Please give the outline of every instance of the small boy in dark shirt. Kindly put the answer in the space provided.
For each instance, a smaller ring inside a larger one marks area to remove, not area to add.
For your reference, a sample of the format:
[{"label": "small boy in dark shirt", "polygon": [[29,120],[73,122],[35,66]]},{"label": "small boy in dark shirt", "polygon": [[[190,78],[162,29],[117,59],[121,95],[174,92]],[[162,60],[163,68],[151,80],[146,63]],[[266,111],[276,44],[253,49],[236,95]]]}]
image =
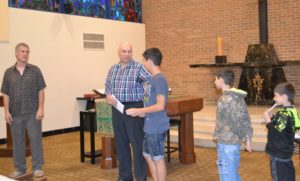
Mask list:
[{"label": "small boy in dark shirt", "polygon": [[268,139],[265,151],[270,155],[270,162],[271,174],[274,181],[295,181],[295,169],[291,158],[293,154],[294,148],[294,144],[295,130],[300,128],[300,122],[299,115],[296,109],[293,104],[293,100],[295,95],[295,90],[293,86],[289,83],[285,82],[277,85],[274,90],[274,100],[277,105],[281,107],[273,117],[271,110],[266,110],[263,115],[266,122],[266,126],[268,130]]}]

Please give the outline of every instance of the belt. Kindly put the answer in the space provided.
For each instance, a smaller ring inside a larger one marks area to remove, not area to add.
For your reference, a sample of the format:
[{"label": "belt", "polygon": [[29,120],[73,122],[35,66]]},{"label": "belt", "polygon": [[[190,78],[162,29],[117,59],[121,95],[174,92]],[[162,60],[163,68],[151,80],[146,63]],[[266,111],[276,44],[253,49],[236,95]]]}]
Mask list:
[{"label": "belt", "polygon": [[124,105],[126,105],[139,103],[143,103],[143,101],[134,101],[132,102],[120,102]]}]

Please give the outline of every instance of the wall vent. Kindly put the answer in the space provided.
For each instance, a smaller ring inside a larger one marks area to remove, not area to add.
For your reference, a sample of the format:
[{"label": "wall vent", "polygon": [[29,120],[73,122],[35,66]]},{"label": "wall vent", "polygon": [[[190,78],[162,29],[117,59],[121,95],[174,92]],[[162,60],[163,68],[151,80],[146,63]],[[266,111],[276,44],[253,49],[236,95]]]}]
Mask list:
[{"label": "wall vent", "polygon": [[104,34],[87,33],[83,33],[83,48],[86,49],[103,50],[105,46],[104,41]]}]

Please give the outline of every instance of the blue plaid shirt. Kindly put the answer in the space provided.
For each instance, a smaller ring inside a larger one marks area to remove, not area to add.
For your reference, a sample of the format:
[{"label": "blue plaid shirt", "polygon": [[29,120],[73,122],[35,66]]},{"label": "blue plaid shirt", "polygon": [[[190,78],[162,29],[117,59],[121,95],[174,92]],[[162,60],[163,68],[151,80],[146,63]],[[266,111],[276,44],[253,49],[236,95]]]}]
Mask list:
[{"label": "blue plaid shirt", "polygon": [[105,89],[106,95],[112,94],[121,102],[133,102],[142,101],[143,99],[144,88],[143,87],[145,82],[150,78],[150,74],[146,71],[142,64],[136,62],[132,60],[133,61],[130,61],[126,67],[122,69],[120,63],[115,65],[111,67],[108,73],[105,84]]}]

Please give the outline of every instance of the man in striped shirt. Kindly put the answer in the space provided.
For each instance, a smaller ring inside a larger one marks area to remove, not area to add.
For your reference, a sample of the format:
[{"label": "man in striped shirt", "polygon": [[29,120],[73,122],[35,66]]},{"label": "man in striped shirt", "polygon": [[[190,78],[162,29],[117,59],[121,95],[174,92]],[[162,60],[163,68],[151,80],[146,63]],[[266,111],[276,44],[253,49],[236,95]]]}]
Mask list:
[{"label": "man in striped shirt", "polygon": [[115,105],[116,101],[112,96],[112,95],[118,100],[124,104],[124,112],[122,113],[113,107],[112,110],[112,120],[114,132],[117,155],[119,162],[119,180],[124,180],[128,181],[133,180],[132,170],[131,147],[134,159],[134,174],[137,181],[142,181],[146,180],[147,174],[146,163],[142,154],[143,134],[144,118],[140,117],[133,117],[126,115],[125,110],[131,108],[138,108],[143,107],[143,95],[144,91],[143,87],[144,83],[150,78],[150,74],[145,69],[142,64],[137,62],[132,59],[132,45],[128,42],[124,42],[119,45],[118,54],[120,59],[119,63],[112,66],[108,73],[105,84],[106,88],[105,88],[108,104]]}]

